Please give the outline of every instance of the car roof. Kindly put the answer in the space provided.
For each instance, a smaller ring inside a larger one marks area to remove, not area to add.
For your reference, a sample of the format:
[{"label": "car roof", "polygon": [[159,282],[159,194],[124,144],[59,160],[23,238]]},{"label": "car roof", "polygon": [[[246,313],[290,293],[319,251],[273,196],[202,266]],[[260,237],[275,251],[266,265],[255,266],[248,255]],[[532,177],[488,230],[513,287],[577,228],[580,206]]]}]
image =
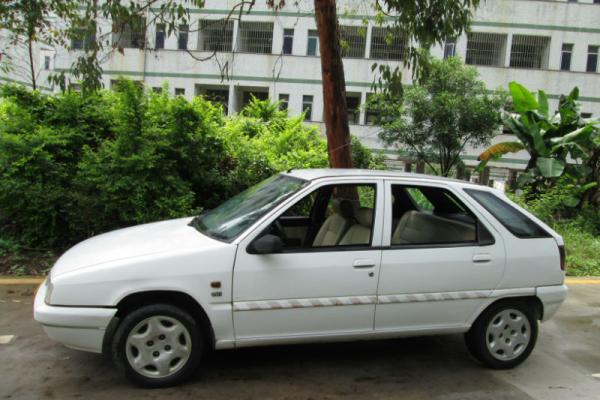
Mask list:
[{"label": "car roof", "polygon": [[385,170],[352,169],[342,168],[330,168],[328,169],[299,169],[289,170],[283,173],[291,176],[310,181],[326,178],[333,178],[337,177],[342,178],[351,177],[374,178],[402,178],[420,181],[448,183],[468,187],[483,189],[488,187],[479,185],[456,179],[417,173],[410,173],[397,171]]}]

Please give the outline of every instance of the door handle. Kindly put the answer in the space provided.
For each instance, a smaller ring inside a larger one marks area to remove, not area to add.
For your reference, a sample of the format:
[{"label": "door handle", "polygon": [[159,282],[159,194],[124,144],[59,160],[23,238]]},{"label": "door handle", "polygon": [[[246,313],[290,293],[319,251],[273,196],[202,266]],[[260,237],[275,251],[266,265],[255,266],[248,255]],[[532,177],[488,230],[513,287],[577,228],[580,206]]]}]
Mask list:
[{"label": "door handle", "polygon": [[472,260],[475,263],[486,263],[491,261],[491,259],[492,259],[490,254],[474,254]]},{"label": "door handle", "polygon": [[371,268],[375,267],[375,261],[374,261],[370,259],[358,259],[353,262],[353,268],[358,269],[362,269]]}]

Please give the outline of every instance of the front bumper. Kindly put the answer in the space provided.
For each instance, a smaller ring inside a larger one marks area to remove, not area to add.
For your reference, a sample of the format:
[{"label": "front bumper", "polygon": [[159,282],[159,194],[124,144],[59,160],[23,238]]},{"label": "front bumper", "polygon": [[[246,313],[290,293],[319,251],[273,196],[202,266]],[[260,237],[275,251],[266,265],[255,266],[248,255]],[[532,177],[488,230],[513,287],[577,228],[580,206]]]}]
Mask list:
[{"label": "front bumper", "polygon": [[541,301],[543,305],[543,315],[541,321],[545,321],[551,318],[557,311],[560,306],[566,298],[568,290],[567,286],[563,284],[563,285],[550,286],[536,287],[536,295]]},{"label": "front bumper", "polygon": [[36,295],[34,305],[34,319],[41,324],[47,335],[53,340],[63,344],[68,347],[80,350],[92,352],[101,353],[106,329],[108,325],[116,313],[117,308],[87,307],[65,306],[54,306],[46,304],[45,300],[47,288],[46,281],[40,287]]}]

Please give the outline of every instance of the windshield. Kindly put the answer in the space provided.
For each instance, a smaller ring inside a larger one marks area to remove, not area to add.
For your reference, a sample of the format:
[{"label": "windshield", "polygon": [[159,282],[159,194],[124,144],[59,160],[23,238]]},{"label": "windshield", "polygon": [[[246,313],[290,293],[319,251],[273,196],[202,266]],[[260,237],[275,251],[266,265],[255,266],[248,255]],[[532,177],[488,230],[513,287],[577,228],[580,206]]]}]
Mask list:
[{"label": "windshield", "polygon": [[208,211],[192,220],[191,225],[201,232],[214,238],[227,241],[232,240],[253,224],[282,201],[303,187],[307,181],[281,174],[267,179],[255,185],[226,201],[213,210]]}]

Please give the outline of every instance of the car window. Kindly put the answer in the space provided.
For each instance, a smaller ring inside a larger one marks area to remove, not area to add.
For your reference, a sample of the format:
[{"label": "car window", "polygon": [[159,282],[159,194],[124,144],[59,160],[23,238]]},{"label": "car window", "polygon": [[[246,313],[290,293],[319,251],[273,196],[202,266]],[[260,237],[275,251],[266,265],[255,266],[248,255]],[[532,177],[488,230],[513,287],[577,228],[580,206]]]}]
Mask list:
[{"label": "car window", "polygon": [[202,233],[217,239],[227,241],[232,240],[272,209],[305,185],[308,181],[286,175],[280,174],[267,179],[255,185],[226,201],[217,207],[195,218],[190,224]]},{"label": "car window", "polygon": [[[392,232],[391,245],[429,245],[471,243],[477,242],[477,219],[461,201],[447,189],[427,186],[392,185],[392,193],[394,197],[392,219]],[[405,201],[407,197],[412,201]]]},{"label": "car window", "polygon": [[550,234],[524,214],[511,205],[500,198],[491,192],[472,189],[463,189],[497,219],[506,229],[519,238],[529,238],[550,237]]},{"label": "car window", "polygon": [[321,187],[299,200],[281,215],[265,232],[278,236],[283,242],[283,251],[313,251],[317,248],[325,248],[355,246],[368,246],[371,242],[373,226],[374,210],[376,202],[376,186],[372,184],[347,184],[343,185],[329,185]]}]

